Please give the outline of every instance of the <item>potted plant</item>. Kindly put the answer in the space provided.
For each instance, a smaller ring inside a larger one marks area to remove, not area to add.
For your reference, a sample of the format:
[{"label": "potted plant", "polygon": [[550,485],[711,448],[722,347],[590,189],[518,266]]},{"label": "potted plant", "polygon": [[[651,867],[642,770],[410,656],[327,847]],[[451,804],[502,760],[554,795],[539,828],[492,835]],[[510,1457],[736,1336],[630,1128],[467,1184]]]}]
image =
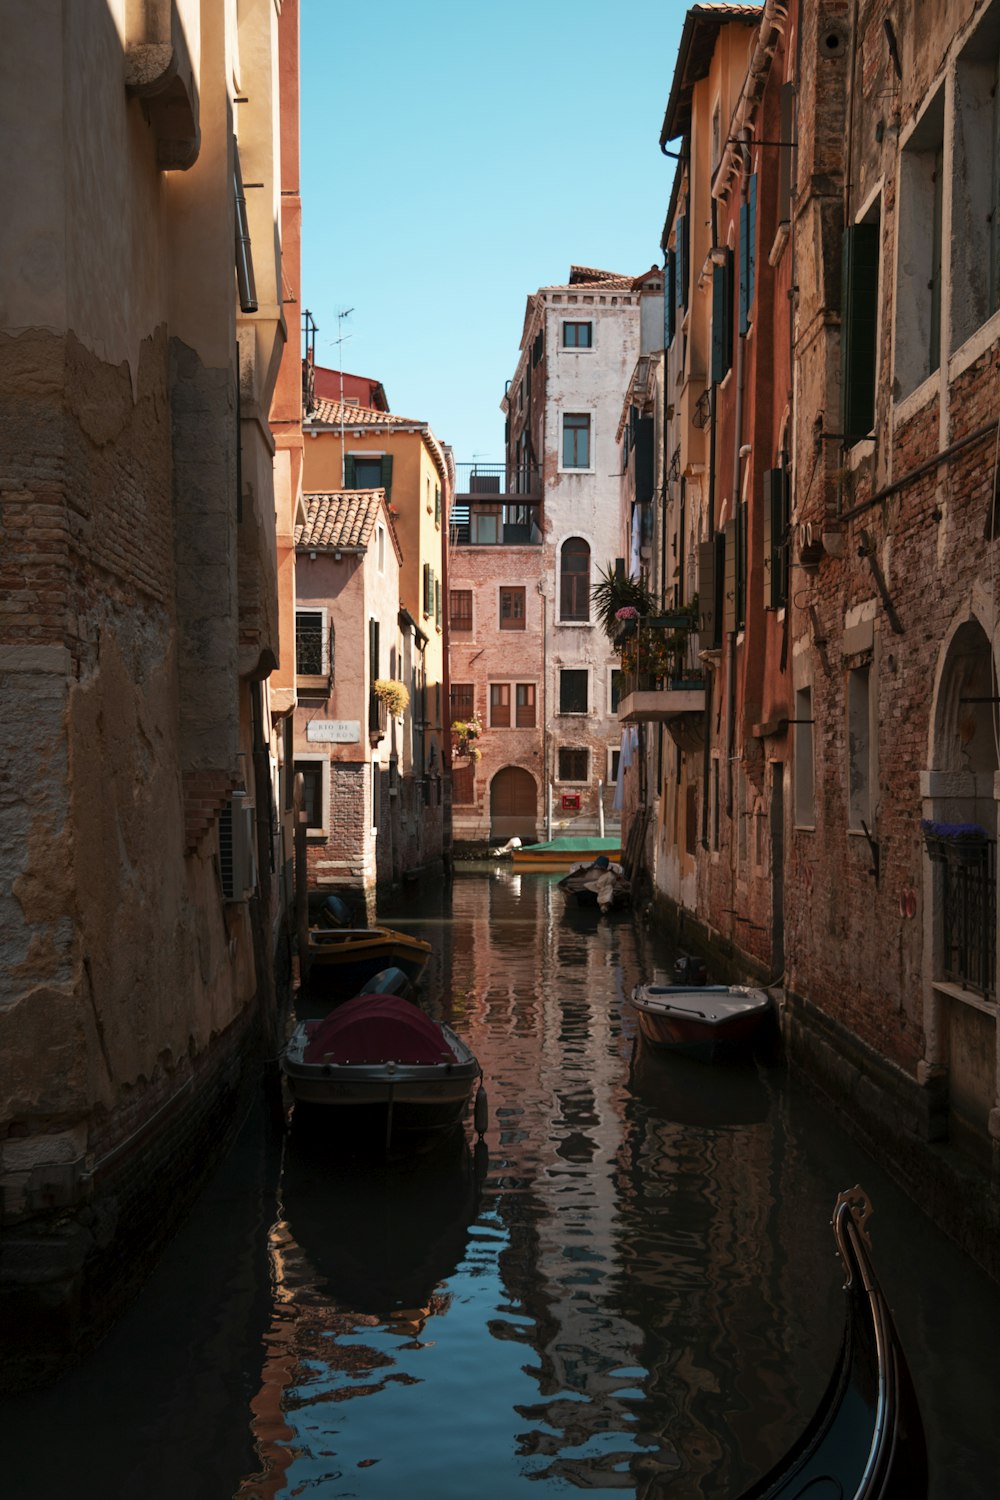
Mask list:
[{"label": "potted plant", "polygon": [[401,717],[409,705],[409,693],[404,683],[394,679],[380,679],[375,680],[373,687],[373,692],[376,699],[385,706],[387,713],[393,717]]},{"label": "potted plant", "polygon": [[450,727],[455,737],[454,753],[458,756],[468,756],[471,761],[478,761],[481,757],[482,752],[474,742],[482,732],[482,722],[475,714],[465,721],[455,720]]},{"label": "potted plant", "polygon": [[[603,629],[607,638],[613,642],[634,631],[639,618],[649,615],[654,607],[653,597],[644,578],[628,578],[617,571],[610,561],[606,569],[598,569],[599,581],[590,589],[597,622]],[[635,611],[634,615],[618,616],[621,610]]]}]

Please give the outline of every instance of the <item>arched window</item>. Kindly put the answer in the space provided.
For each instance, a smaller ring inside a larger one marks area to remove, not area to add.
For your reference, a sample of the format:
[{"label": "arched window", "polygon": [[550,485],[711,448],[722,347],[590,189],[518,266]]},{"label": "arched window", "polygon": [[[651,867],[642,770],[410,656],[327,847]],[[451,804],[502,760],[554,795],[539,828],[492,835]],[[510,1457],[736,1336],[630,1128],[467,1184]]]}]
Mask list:
[{"label": "arched window", "polygon": [[565,621],[587,622],[590,618],[590,548],[586,541],[578,537],[571,537],[564,542],[561,553],[560,590],[560,618]]}]

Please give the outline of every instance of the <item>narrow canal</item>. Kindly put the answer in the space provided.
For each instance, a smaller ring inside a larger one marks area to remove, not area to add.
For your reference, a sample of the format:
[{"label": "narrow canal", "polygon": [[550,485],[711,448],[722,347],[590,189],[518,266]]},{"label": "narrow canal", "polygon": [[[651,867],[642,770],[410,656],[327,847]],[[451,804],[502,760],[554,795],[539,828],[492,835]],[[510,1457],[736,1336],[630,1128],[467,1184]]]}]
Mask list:
[{"label": "narrow canal", "polygon": [[624,999],[634,982],[672,959],[640,921],[567,910],[551,876],[461,870],[452,884],[406,890],[382,916],[433,941],[424,1004],[471,1041],[486,1074],[491,1115],[485,1148],[468,1142],[408,1169],[359,1173],[274,1130],[259,1108],[136,1303],[91,1358],[49,1390],[7,1399],[0,1417],[5,1495],[14,1500],[101,1496],[101,1500],[224,1500],[307,1495],[339,1500],[512,1500],[523,1495],[734,1497],[790,1444],[821,1396],[835,1358],[842,1320],[841,1278],[828,1222],[837,1192],[860,1181],[874,1201],[873,1254],[909,1357],[927,1428],[934,1497],[994,1500],[1000,1457],[997,1411],[1000,1290],[954,1249],[774,1061],[719,1069],[676,1061],[638,1049]]}]

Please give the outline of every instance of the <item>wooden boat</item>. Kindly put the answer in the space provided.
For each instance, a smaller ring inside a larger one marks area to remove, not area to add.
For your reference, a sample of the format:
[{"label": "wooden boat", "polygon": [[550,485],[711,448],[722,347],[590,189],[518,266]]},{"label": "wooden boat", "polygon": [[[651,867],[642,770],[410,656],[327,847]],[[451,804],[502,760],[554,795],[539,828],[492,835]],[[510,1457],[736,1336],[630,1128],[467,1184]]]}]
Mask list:
[{"label": "wooden boat", "polygon": [[398,967],[415,983],[431,953],[431,945],[423,939],[386,927],[339,927],[317,926],[309,928],[305,967],[311,979],[333,985],[348,996],[357,995],[368,980],[389,966]]},{"label": "wooden boat", "polygon": [[797,1442],[775,1467],[741,1496],[741,1500],[815,1500],[828,1496],[851,1500],[924,1500],[928,1487],[926,1448],[918,1404],[897,1332],[871,1262],[868,1220],[873,1210],[866,1194],[858,1186],[838,1196],[832,1221],[836,1245],[845,1270],[845,1326],[840,1354],[820,1406]]},{"label": "wooden boat", "polygon": [[624,875],[621,865],[610,861],[607,856],[599,855],[594,861],[576,864],[557,884],[569,901],[574,901],[578,906],[599,909],[604,912],[629,906],[631,902],[631,885]]},{"label": "wooden boat", "polygon": [[512,861],[514,870],[566,871],[572,865],[583,861],[592,860],[603,853],[610,860],[620,862],[622,850],[619,838],[566,837],[520,847],[512,852]]},{"label": "wooden boat", "polygon": [[766,992],[744,986],[708,985],[699,986],[650,983],[635,987],[628,1001],[636,1013],[640,1034],[650,1045],[707,1061],[749,1049],[767,1020],[773,1016],[773,1004]]},{"label": "wooden boat", "polygon": [[[324,1020],[305,1020],[296,1027],[280,1059],[283,1075],[295,1106],[295,1122],[333,1124],[338,1144],[355,1150],[425,1149],[461,1124],[482,1071],[472,1050],[448,1027],[431,1019],[404,995],[365,992],[334,1008]],[[480,1134],[486,1129],[485,1096],[481,1091],[476,1103],[476,1127]]]}]

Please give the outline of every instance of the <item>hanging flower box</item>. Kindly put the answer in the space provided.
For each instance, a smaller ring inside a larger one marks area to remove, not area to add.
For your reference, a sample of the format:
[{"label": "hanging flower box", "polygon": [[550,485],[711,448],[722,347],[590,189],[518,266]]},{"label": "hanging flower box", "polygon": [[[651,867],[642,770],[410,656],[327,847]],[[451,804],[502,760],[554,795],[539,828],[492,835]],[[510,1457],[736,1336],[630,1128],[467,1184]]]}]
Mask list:
[{"label": "hanging flower box", "polygon": [[984,859],[989,839],[987,832],[981,825],[970,823],[949,823],[923,819],[921,823],[921,830],[929,857],[934,861],[940,862],[979,863]]}]

